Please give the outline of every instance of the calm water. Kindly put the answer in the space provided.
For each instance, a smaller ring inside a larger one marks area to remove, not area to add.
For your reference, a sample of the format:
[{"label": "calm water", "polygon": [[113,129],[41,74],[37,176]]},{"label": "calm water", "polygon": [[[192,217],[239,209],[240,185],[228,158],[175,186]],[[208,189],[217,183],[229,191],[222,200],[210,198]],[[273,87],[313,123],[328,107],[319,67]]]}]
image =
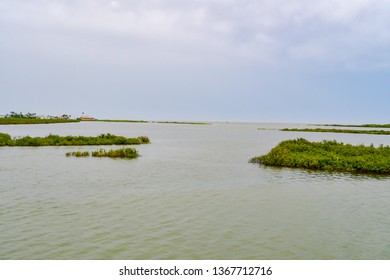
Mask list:
[{"label": "calm water", "polygon": [[150,137],[152,145],[136,146],[142,156],[135,160],[123,160],[65,157],[66,151],[93,150],[97,147],[0,147],[0,259],[390,259],[390,177],[360,176],[337,173],[311,172],[298,170],[267,168],[247,163],[249,158],[265,153],[282,140],[303,137],[309,140],[333,139],[354,144],[390,144],[390,136],[317,133],[282,132],[275,130],[258,130],[257,128],[278,128],[292,126],[279,124],[215,124],[207,126],[191,125],[116,123],[84,123],[71,124],[18,126],[1,126],[0,131],[15,136],[45,136],[50,133],[64,135],[96,135],[107,132],[130,137],[145,135]]}]

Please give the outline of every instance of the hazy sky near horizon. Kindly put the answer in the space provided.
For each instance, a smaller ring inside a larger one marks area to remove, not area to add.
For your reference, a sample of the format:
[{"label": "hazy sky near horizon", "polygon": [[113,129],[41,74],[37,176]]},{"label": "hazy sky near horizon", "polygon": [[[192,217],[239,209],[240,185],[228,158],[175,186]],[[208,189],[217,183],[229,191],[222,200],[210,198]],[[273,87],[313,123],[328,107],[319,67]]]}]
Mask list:
[{"label": "hazy sky near horizon", "polygon": [[12,111],[45,114],[71,114],[76,117],[84,113],[98,118],[160,120],[186,120],[333,123],[390,123],[390,0],[195,0],[28,0],[0,0],[0,115]]}]

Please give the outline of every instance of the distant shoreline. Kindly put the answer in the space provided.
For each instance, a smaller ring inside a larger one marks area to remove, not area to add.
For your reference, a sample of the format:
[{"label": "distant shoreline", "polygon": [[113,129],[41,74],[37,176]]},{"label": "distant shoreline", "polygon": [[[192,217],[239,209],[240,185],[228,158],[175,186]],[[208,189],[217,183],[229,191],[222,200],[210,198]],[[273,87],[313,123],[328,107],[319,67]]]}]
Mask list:
[{"label": "distant shoreline", "polygon": [[385,135],[390,135],[390,131],[380,130],[363,130],[343,129],[329,129],[317,128],[313,129],[303,128],[302,129],[294,128],[288,129],[290,128],[286,128],[279,130],[281,131],[300,132],[309,132],[328,133],[342,133],[361,134],[366,134]]},{"label": "distant shoreline", "polygon": [[344,127],[361,127],[384,128],[390,128],[390,124],[368,124],[354,125],[336,124],[310,124],[308,125],[317,126],[327,126]]},{"label": "distant shoreline", "polygon": [[[129,119],[129,120],[120,119],[122,120],[112,119],[92,119],[88,120],[80,118],[74,119],[66,119],[44,118],[45,119],[37,118],[20,118],[0,117],[0,125],[7,125],[30,124],[49,124],[64,123],[87,122],[112,122],[135,123],[147,123],[170,124],[177,124],[200,125],[210,125],[215,121],[211,122],[185,121],[173,121],[133,120]],[[345,127],[377,128],[390,128],[390,124],[362,124],[358,125],[338,124],[320,124],[300,123],[310,126]],[[231,121],[231,123],[242,123],[242,121]],[[251,121],[243,123],[263,123],[261,122],[256,122]],[[230,123],[223,121],[216,121],[218,123]],[[258,128],[261,129],[271,129],[269,128]],[[284,122],[276,122],[282,124]],[[356,132],[348,132],[351,133],[358,133]],[[335,131],[328,131],[331,132],[337,132]],[[272,122],[266,122],[269,123],[274,123]]]},{"label": "distant shoreline", "polygon": [[121,122],[140,123],[150,123],[169,124],[183,124],[200,125],[210,125],[210,123],[202,122],[195,122],[169,121],[154,121],[136,120],[111,120],[108,119],[104,120],[95,120],[93,121],[102,122]]},{"label": "distant shoreline", "polygon": [[69,123],[80,122],[80,120],[76,119],[49,119],[29,118],[0,118],[0,125],[13,125],[32,124],[46,124],[65,123]]},{"label": "distant shoreline", "polygon": [[122,120],[100,119],[87,120],[77,119],[49,119],[27,118],[0,118],[0,125],[9,125],[32,124],[48,124],[63,123],[86,122],[107,122],[140,123],[147,123],[170,124],[179,124],[202,125],[210,125],[210,123],[202,122],[195,122],[173,121],[156,121],[134,120]]}]

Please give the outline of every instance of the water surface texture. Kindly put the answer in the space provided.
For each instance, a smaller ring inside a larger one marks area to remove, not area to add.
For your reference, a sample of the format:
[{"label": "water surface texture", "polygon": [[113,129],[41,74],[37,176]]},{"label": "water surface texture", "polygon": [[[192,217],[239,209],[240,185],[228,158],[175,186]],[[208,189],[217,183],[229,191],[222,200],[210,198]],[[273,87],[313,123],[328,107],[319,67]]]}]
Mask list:
[{"label": "water surface texture", "polygon": [[263,154],[283,140],[303,137],[309,140],[333,139],[354,144],[390,144],[390,136],[321,133],[285,132],[274,130],[260,130],[256,128],[281,128],[293,125],[215,123],[211,125],[190,125],[143,123],[109,123],[84,122],[69,124],[1,126],[0,131],[15,136],[45,136],[51,133],[63,135],[95,135],[109,133],[131,137],[148,136],[153,144],[136,146],[142,156],[134,160],[99,158],[66,158],[66,151],[93,150],[98,147],[0,147],[0,259],[390,259],[390,177],[307,171],[283,168],[267,168],[247,162],[251,157]]}]

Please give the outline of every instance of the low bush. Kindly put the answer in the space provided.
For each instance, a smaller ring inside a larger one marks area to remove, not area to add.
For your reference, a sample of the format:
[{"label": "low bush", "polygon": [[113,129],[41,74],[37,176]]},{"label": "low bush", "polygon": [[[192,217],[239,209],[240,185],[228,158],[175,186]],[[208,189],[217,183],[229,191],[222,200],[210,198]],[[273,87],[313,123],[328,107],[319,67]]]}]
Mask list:
[{"label": "low bush", "polygon": [[0,134],[0,146],[8,146],[10,142],[11,143],[12,141],[11,136],[7,134],[1,133]]}]

